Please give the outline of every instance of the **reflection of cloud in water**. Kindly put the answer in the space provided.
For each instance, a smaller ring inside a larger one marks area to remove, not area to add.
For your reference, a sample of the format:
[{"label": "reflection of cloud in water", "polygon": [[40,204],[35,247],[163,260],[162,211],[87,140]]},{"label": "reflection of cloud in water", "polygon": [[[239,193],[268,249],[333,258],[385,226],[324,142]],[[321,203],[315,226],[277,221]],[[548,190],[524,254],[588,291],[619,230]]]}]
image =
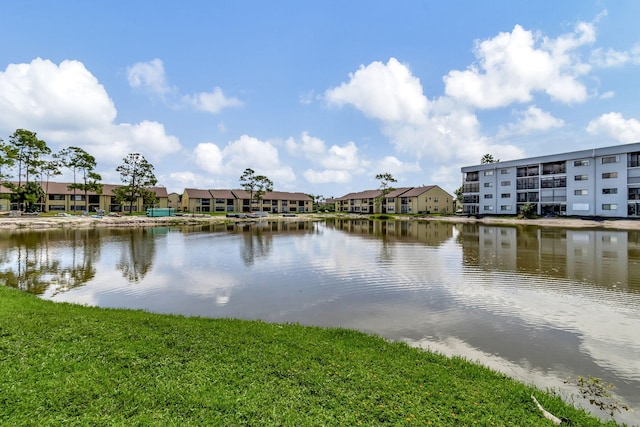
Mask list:
[{"label": "reflection of cloud in water", "polygon": [[[462,286],[446,286],[452,295],[468,307],[478,307],[498,313],[521,318],[528,325],[570,331],[580,338],[582,350],[589,353],[593,359],[604,368],[615,370],[621,377],[635,380],[640,380],[640,332],[637,321],[631,318],[633,314],[628,310],[621,309],[614,303],[618,296],[614,292],[601,289],[592,294],[586,293],[581,285],[555,279],[520,276],[517,283],[508,283],[512,279],[500,277],[497,272],[494,279],[487,283]],[[477,281],[477,278],[465,278],[466,283]],[[629,298],[638,297],[634,295],[625,295]],[[640,300],[635,306],[640,307]]]}]

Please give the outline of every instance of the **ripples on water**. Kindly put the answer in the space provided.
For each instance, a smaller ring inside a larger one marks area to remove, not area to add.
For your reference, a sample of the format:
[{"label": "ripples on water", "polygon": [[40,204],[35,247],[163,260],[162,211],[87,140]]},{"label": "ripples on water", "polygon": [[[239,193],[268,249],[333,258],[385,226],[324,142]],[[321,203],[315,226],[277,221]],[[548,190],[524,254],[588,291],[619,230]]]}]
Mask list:
[{"label": "ripples on water", "polygon": [[[617,386],[618,393],[638,411],[640,404],[640,239],[636,233],[598,230],[572,230],[461,225],[432,222],[372,222],[365,220],[318,223],[272,223],[167,229],[55,231],[6,235],[0,241],[0,280],[54,300],[110,307],[140,308],[156,312],[215,317],[230,317],[353,328],[449,354],[459,354],[540,386],[564,389],[564,378],[593,375]],[[638,425],[636,412],[622,415],[619,420]],[[41,275],[27,271],[33,265]]]}]

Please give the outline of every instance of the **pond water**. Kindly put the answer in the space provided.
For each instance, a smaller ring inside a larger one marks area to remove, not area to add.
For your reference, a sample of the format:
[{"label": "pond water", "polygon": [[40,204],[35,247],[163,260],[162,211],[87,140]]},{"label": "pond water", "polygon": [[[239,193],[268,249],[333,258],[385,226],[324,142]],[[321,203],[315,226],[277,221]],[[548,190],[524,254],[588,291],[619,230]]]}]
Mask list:
[{"label": "pond water", "polygon": [[275,222],[226,224],[169,228],[14,231],[0,231],[0,284],[16,287],[48,299],[99,306],[143,309],[154,312],[213,317],[228,317],[352,328],[447,354],[461,355],[543,388],[553,388],[570,399],[578,391],[564,380],[591,375],[615,386],[616,399],[633,408],[616,416],[617,421],[640,425],[640,233],[633,231],[497,226],[415,221],[328,220],[320,222]]}]

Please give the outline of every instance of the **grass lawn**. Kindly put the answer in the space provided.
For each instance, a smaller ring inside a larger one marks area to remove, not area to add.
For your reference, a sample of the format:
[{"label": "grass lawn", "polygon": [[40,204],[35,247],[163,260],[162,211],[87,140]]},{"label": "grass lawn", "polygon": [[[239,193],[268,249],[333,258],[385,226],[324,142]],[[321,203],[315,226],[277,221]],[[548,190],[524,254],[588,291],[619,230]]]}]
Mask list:
[{"label": "grass lawn", "polygon": [[151,314],[143,311],[103,309],[50,302],[0,285],[0,425],[59,425],[266,426],[447,425],[470,426],[542,426],[554,424],[544,418],[531,399],[532,392],[546,409],[578,426],[596,426],[602,423],[555,397],[459,358],[448,358],[354,331],[226,319],[211,319]]}]

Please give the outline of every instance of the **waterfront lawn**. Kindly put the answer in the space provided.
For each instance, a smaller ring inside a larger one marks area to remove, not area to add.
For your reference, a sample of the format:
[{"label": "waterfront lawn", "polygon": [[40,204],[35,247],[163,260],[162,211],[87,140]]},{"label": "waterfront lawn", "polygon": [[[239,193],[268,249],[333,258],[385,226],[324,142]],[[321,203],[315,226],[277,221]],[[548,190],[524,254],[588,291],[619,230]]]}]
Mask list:
[{"label": "waterfront lawn", "polygon": [[196,318],[152,314],[141,311],[105,309],[50,302],[0,285],[0,425],[217,425],[286,426],[425,425],[540,426],[549,425],[530,397],[532,392],[549,411],[580,426],[601,425],[599,421],[551,396],[459,358],[448,358],[350,330],[273,324],[256,321]]}]

